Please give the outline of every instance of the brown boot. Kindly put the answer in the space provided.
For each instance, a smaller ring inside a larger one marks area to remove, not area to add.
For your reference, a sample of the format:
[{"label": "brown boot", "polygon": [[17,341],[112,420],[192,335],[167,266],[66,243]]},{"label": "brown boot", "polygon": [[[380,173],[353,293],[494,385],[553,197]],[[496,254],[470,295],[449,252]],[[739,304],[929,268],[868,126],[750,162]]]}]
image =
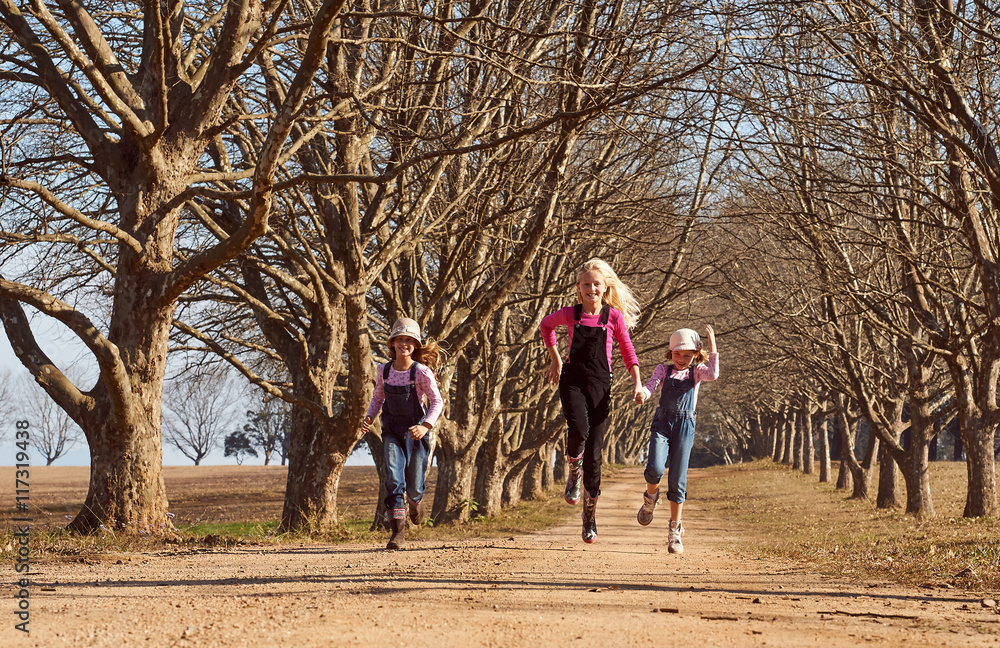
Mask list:
[{"label": "brown boot", "polygon": [[420,526],[424,519],[422,508],[422,501],[418,502],[412,500],[407,497],[408,509],[408,516],[410,521],[416,526]]},{"label": "brown boot", "polygon": [[406,520],[404,514],[404,509],[391,509],[389,512],[389,523],[392,534],[386,546],[386,549],[393,550],[397,550],[405,548],[405,538]]}]

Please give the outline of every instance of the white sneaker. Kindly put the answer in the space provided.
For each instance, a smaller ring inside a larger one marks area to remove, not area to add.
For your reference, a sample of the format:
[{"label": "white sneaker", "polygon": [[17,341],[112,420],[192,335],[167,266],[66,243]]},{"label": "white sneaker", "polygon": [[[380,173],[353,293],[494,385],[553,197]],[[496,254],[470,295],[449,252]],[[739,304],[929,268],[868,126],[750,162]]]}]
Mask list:
[{"label": "white sneaker", "polygon": [[679,521],[670,521],[669,525],[668,542],[668,553],[684,553],[683,545],[681,537],[684,532],[682,522],[678,520]]}]

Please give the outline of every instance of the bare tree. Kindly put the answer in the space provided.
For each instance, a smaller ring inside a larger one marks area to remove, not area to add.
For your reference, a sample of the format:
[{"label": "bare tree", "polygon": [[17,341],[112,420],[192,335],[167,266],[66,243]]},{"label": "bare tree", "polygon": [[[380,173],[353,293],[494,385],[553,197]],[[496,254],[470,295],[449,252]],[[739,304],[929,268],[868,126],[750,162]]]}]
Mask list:
[{"label": "bare tree", "polygon": [[205,457],[220,446],[225,434],[231,427],[234,412],[239,406],[239,390],[225,367],[213,367],[182,374],[167,382],[164,394],[164,441],[173,445],[186,457],[199,466]]},{"label": "bare tree", "polygon": [[282,400],[266,394],[262,399],[259,408],[246,412],[248,421],[243,427],[242,434],[252,448],[259,450],[264,456],[264,466],[269,465],[273,456],[277,454],[283,457],[283,448],[287,444],[291,428],[290,407]]},{"label": "bare tree", "polygon": [[19,381],[19,402],[22,413],[17,417],[26,419],[30,422],[31,448],[40,452],[45,460],[45,465],[50,465],[71,450],[81,438],[81,431],[65,411],[58,407],[46,393],[26,377]]},{"label": "bare tree", "polygon": [[[275,170],[289,150],[303,144],[303,134],[292,130],[313,90],[312,79],[324,56],[344,0],[331,0],[316,7],[262,4],[253,0],[210,6],[148,4],[29,6],[1,0],[0,25],[4,38],[0,91],[6,102],[0,240],[6,248],[0,287],[0,316],[18,358],[48,393],[84,430],[91,450],[91,477],[84,507],[68,527],[84,534],[111,525],[120,532],[171,531],[161,467],[161,400],[169,334],[177,299],[204,275],[235,257],[266,231],[275,189]],[[38,346],[21,304],[28,304],[65,324],[86,345],[100,369],[100,379],[90,391],[77,387]],[[275,50],[295,50],[296,58],[283,72],[281,98],[265,108],[237,99],[233,93],[251,87],[267,94],[260,67],[269,65]],[[191,208],[194,200],[208,194],[221,203],[240,201],[247,215],[239,227],[217,242],[210,233],[217,230],[211,215]],[[251,160],[242,149],[253,133],[264,134]],[[204,165],[214,157],[226,162],[211,169]],[[229,191],[219,192],[219,183],[236,183]],[[190,253],[176,254],[181,240]]]},{"label": "bare tree", "polygon": [[905,166],[897,169],[904,191],[917,190],[928,199],[923,209],[903,212],[907,219],[916,214],[921,225],[949,243],[945,250],[968,259],[962,278],[957,287],[922,273],[919,263],[908,275],[911,312],[927,338],[919,352],[938,356],[946,363],[955,392],[959,423],[967,454],[968,484],[965,516],[993,516],[997,509],[996,481],[992,447],[1000,416],[995,377],[1000,368],[1000,287],[996,280],[1000,268],[997,207],[1000,202],[1000,158],[993,133],[1000,118],[995,101],[998,40],[994,34],[995,8],[979,3],[954,5],[947,1],[918,2],[885,12],[862,0],[798,4],[790,13],[775,5],[783,33],[810,33],[823,42],[826,60],[817,62],[828,87],[861,89],[872,97],[865,102],[898,123],[903,114],[927,134],[920,141],[892,142],[886,149],[891,156],[916,151],[927,157],[927,167],[916,167],[922,178],[915,178]]}]

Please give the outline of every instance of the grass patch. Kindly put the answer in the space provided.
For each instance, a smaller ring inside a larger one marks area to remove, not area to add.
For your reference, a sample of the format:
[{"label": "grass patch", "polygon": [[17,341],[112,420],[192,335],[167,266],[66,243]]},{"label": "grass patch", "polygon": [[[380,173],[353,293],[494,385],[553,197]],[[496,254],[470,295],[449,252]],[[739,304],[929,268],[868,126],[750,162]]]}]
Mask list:
[{"label": "grass patch", "polygon": [[[212,549],[245,545],[300,544],[322,543],[385,544],[389,532],[382,530],[371,531],[372,520],[349,513],[340,516],[338,529],[320,534],[301,532],[279,533],[277,520],[240,521],[196,521],[186,524],[177,524],[175,536],[165,537],[118,534],[111,530],[88,536],[74,535],[50,522],[32,524],[30,547],[32,561],[61,557],[116,558],[124,554],[161,551],[181,545],[192,548]],[[566,513],[560,489],[538,499],[526,500],[492,518],[473,518],[464,524],[435,526],[430,522],[419,528],[408,527],[407,538],[415,540],[444,540],[503,537],[548,528],[562,521]],[[19,545],[12,526],[0,530],[0,561],[9,562],[14,560]]]},{"label": "grass patch", "polygon": [[847,492],[836,490],[833,484],[820,484],[816,475],[808,476],[769,461],[708,469],[697,482],[692,498],[714,512],[739,523],[744,537],[730,549],[743,554],[786,558],[813,563],[822,573],[854,579],[889,581],[918,586],[926,585],[1000,591],[1000,544],[996,541],[999,527],[997,519],[967,519],[960,517],[964,502],[965,464],[936,462],[931,464],[931,487],[938,516],[921,518],[904,514],[901,509],[876,510],[873,502],[852,500]]}]

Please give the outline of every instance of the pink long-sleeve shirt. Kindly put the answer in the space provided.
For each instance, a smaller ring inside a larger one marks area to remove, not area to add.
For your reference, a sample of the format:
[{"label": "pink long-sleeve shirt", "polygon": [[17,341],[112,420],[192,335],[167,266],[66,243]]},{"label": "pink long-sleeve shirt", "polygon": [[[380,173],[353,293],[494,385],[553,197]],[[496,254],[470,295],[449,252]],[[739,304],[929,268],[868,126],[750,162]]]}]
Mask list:
[{"label": "pink long-sleeve shirt", "polygon": [[[696,408],[699,387],[701,382],[716,380],[719,376],[719,357],[717,352],[708,354],[708,362],[693,366],[695,382],[692,407]],[[644,386],[651,396],[656,390],[662,388],[663,381],[669,376],[683,381],[689,378],[689,374],[692,370],[692,366],[680,371],[675,371],[672,364],[658,364],[654,370],[651,377]]]},{"label": "pink long-sleeve shirt", "polygon": [[[617,341],[626,370],[630,370],[633,365],[637,366],[639,362],[629,335],[622,313],[611,307],[607,326],[608,334],[607,338],[607,354],[609,370],[612,365],[612,356],[613,342]],[[569,306],[554,312],[542,319],[540,326],[541,333],[545,347],[554,347],[557,343],[557,338],[555,330],[558,326],[567,326],[569,347],[571,350],[575,322],[574,317],[574,306]],[[584,326],[596,327],[600,326],[600,313],[593,315],[582,313],[580,323]],[[566,359],[571,362],[571,357]]]},{"label": "pink long-sleeve shirt", "polygon": [[[440,415],[443,408],[443,400],[440,394],[435,377],[431,369],[420,363],[416,372],[415,379],[417,394],[425,413],[423,417],[418,423],[428,423],[432,428]],[[373,420],[379,413],[385,400],[385,384],[392,386],[406,386],[409,382],[409,369],[400,372],[395,370],[390,364],[390,371],[387,381],[383,381],[384,364],[378,365],[375,391],[366,416]]]}]

